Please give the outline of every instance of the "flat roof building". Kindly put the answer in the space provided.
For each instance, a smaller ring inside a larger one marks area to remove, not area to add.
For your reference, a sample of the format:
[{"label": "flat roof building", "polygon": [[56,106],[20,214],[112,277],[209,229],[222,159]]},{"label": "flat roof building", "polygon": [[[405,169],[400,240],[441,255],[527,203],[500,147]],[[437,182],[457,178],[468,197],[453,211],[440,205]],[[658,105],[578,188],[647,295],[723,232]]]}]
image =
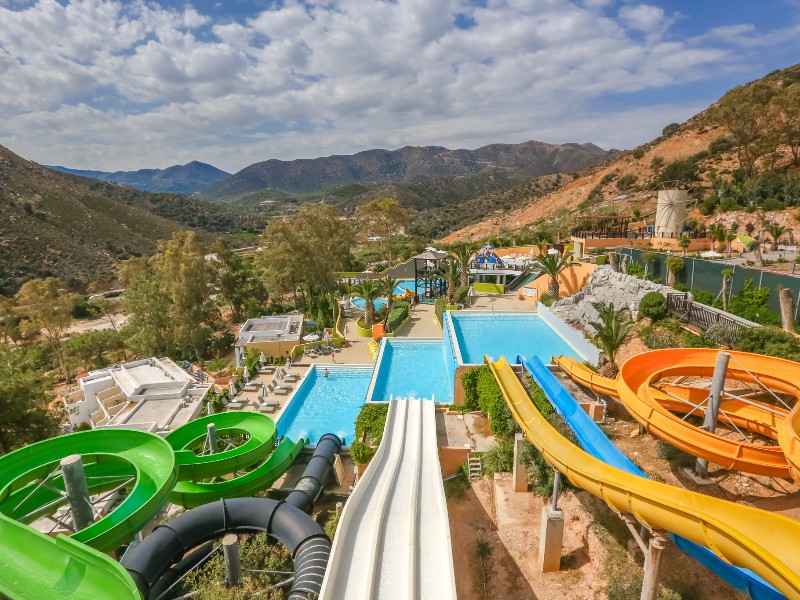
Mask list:
[{"label": "flat roof building", "polygon": [[234,350],[237,366],[241,365],[247,351],[254,350],[261,352],[268,356],[283,356],[295,346],[301,342],[304,316],[300,314],[267,316],[248,319],[241,328]]},{"label": "flat roof building", "polygon": [[62,394],[70,421],[74,427],[87,422],[94,428],[105,427],[122,427],[140,429],[156,433],[167,433],[197,417],[201,413],[204,398],[212,384],[198,382],[169,358],[153,358],[133,361],[89,372],[78,380],[78,387]]}]

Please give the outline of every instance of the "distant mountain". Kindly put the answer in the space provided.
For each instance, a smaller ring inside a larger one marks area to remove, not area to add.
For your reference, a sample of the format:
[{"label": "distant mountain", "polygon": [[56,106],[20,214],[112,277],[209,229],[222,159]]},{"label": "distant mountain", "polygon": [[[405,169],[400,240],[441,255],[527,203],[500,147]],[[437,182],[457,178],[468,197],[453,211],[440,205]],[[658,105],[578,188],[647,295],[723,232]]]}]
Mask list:
[{"label": "distant mountain", "polygon": [[418,183],[434,179],[466,174],[496,172],[511,177],[529,178],[578,170],[610,158],[616,151],[606,151],[591,143],[554,145],[536,141],[530,141],[520,144],[493,144],[474,150],[451,150],[440,146],[406,147],[392,151],[378,149],[365,151],[352,155],[339,155],[321,158],[284,161],[273,159],[251,165],[228,178],[211,185],[200,192],[201,197],[214,201],[225,201],[263,190],[274,190],[294,194],[308,194],[334,187],[347,185],[394,182],[401,183]]},{"label": "distant mountain", "polygon": [[197,161],[193,161],[185,165],[177,165],[162,169],[143,169],[135,171],[125,171],[109,172],[71,169],[60,166],[49,166],[48,168],[64,173],[126,185],[144,191],[173,193],[189,195],[207,186],[228,178],[230,174],[211,165]]},{"label": "distant mountain", "polygon": [[177,230],[194,228],[210,240],[213,233],[259,231],[264,225],[264,218],[232,212],[224,207],[177,195],[148,193],[115,184],[60,173],[26,160],[0,145],[0,295],[14,294],[20,285],[31,278],[53,276],[63,278],[68,284],[80,286],[93,281],[106,281],[114,278],[119,260],[155,252],[158,240],[170,237]]}]

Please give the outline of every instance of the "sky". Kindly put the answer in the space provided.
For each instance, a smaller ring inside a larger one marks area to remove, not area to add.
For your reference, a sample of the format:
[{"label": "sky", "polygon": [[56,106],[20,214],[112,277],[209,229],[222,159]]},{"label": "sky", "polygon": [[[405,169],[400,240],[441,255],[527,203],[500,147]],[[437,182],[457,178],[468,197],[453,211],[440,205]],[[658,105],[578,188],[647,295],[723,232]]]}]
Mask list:
[{"label": "sky", "polygon": [[310,158],[381,148],[428,145],[473,149],[491,143],[517,143],[532,139],[553,143],[592,142],[604,148],[628,149],[657,137],[666,124],[682,121],[706,108],[732,87],[794,64],[800,59],[800,0],[295,0],[108,1],[0,0],[0,144],[28,159],[44,164],[107,171],[161,168],[198,159],[233,173],[262,160]]}]

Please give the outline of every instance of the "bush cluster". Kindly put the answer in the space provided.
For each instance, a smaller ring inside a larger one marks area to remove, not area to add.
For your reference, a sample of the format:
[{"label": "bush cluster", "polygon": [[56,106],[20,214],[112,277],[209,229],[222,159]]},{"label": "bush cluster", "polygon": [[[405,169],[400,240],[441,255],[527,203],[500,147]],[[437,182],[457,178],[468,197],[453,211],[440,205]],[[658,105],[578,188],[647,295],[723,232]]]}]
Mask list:
[{"label": "bush cluster", "polygon": [[738,346],[741,351],[763,354],[795,361],[800,361],[800,339],[775,327],[765,326],[739,330],[738,336]]},{"label": "bush cluster", "polygon": [[472,410],[480,410],[490,418],[492,434],[499,437],[506,436],[513,434],[516,428],[516,424],[499,387],[490,369],[486,364],[468,371],[462,375],[462,381],[465,391],[465,406]]},{"label": "bush cluster", "polygon": [[649,292],[642,297],[639,306],[639,314],[644,317],[647,317],[654,321],[662,320],[667,314],[667,301],[665,296],[657,292]]},{"label": "bush cluster", "polygon": [[436,317],[439,323],[443,325],[443,316],[447,306],[446,298],[440,297],[436,299],[434,304]]},{"label": "bush cluster", "polygon": [[392,303],[392,308],[387,317],[387,324],[389,332],[393,332],[408,318],[410,309],[409,303],[405,301],[396,301]]}]

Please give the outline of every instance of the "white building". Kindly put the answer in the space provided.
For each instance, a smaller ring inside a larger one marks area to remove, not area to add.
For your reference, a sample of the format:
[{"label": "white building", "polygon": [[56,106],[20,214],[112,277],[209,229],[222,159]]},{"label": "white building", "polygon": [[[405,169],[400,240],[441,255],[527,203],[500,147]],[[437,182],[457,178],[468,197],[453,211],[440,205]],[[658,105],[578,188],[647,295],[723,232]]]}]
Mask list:
[{"label": "white building", "polygon": [[240,367],[247,350],[253,350],[263,353],[268,356],[283,356],[301,342],[304,316],[300,314],[291,314],[260,317],[248,319],[241,328],[234,350],[235,350],[236,365]]},{"label": "white building", "polygon": [[79,379],[79,387],[62,394],[72,426],[89,423],[94,427],[122,427],[140,429],[157,433],[167,433],[195,418],[200,414],[203,405],[202,401],[212,384],[199,383],[169,358],[150,358],[130,362],[90,372]]}]

